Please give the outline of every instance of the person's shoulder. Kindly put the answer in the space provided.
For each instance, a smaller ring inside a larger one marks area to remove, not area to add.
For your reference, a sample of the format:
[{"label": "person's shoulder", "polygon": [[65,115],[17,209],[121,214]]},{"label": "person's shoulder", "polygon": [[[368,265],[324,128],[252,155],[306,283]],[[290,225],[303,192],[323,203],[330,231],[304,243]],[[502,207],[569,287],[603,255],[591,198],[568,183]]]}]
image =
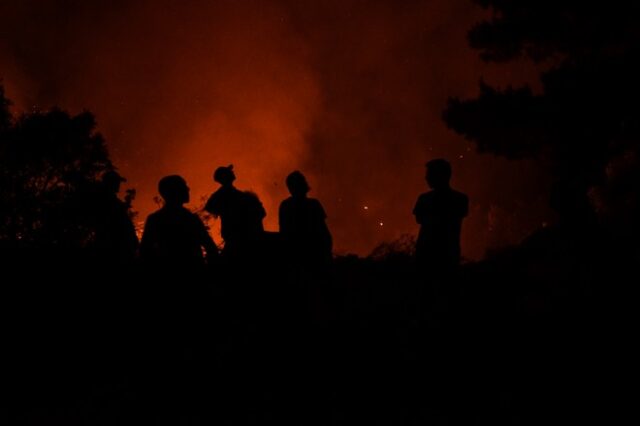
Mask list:
[{"label": "person's shoulder", "polygon": [[320,215],[326,218],[326,214],[324,209],[321,203],[318,199],[312,198],[308,198],[307,202],[310,209]]},{"label": "person's shoulder", "polygon": [[189,218],[189,219],[201,221],[200,216],[196,213],[185,207],[182,207],[179,211],[181,215],[182,215]]},{"label": "person's shoulder", "polygon": [[227,197],[234,199],[240,198],[242,199],[246,198],[246,193],[248,192],[239,189],[233,186],[231,187],[223,187],[221,193],[222,196]]},{"label": "person's shoulder", "polygon": [[452,190],[452,195],[457,201],[464,202],[468,202],[468,197],[465,193],[459,192],[461,191]]},{"label": "person's shoulder", "polygon": [[433,198],[435,193],[433,192],[435,191],[428,191],[419,195],[417,201],[419,203],[423,203],[430,202]]},{"label": "person's shoulder", "polygon": [[259,200],[259,198],[257,194],[255,192],[251,191],[243,191],[241,192],[244,197],[251,200]]},{"label": "person's shoulder", "polygon": [[231,193],[228,188],[224,187],[220,187],[209,197],[206,203],[204,208],[211,213],[217,214],[219,210],[224,204],[228,203],[229,199]]},{"label": "person's shoulder", "polygon": [[452,190],[452,205],[459,211],[460,215],[464,217],[467,216],[469,208],[469,200],[467,195],[463,193],[458,191]]},{"label": "person's shoulder", "polygon": [[293,197],[288,197],[281,202],[280,205],[281,208],[287,208],[293,205],[294,202]]},{"label": "person's shoulder", "polygon": [[223,194],[222,188],[219,188],[210,195],[207,201],[207,204],[209,204],[217,202]]},{"label": "person's shoulder", "polygon": [[147,216],[147,220],[154,220],[162,216],[163,212],[163,209],[159,209],[151,213]]},{"label": "person's shoulder", "polygon": [[150,213],[147,217],[145,222],[147,226],[152,225],[162,220],[163,214],[163,209],[159,209],[154,212]]},{"label": "person's shoulder", "polygon": [[192,225],[193,226],[199,226],[204,223],[199,215],[184,207],[182,207],[178,212],[179,215],[183,221]]},{"label": "person's shoulder", "polygon": [[308,198],[308,202],[307,200],[308,205],[315,209],[322,210],[324,210],[322,205],[321,203],[318,199],[312,198]]}]

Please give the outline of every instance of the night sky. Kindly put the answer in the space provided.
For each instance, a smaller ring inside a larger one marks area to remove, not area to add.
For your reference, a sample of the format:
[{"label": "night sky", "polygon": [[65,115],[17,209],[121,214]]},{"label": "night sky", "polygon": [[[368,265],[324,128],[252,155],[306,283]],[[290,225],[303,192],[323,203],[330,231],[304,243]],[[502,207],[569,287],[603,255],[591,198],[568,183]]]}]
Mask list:
[{"label": "night sky", "polygon": [[277,206],[288,195],[283,178],[296,168],[306,173],[314,196],[324,203],[337,252],[369,253],[377,244],[418,230],[411,212],[418,193],[425,191],[424,162],[435,157],[447,157],[454,166],[453,186],[471,196],[471,213],[463,229],[463,256],[480,259],[487,248],[516,242],[548,219],[545,173],[532,163],[514,162],[474,153],[474,146],[447,129],[440,118],[449,96],[475,97],[480,79],[500,86],[530,83],[536,89],[536,70],[525,61],[505,65],[483,64],[467,45],[466,33],[484,14],[468,0],[399,1],[395,0],[250,1],[156,0],[62,1],[0,0],[0,75],[17,112],[56,105],[75,113],[88,109],[96,114],[100,131],[105,135],[114,162],[139,194],[134,204],[140,222],[155,208],[156,184],[161,176],[178,173],[190,183],[193,209],[217,187],[210,178],[216,166],[234,163],[238,188],[255,190],[267,208],[266,229],[277,230]]}]

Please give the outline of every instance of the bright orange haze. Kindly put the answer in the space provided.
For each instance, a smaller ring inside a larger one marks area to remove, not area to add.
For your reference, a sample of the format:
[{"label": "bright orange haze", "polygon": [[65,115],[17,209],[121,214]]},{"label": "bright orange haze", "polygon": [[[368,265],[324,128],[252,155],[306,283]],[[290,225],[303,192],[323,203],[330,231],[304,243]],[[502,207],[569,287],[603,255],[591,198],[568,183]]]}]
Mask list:
[{"label": "bright orange haze", "polygon": [[277,204],[288,195],[283,178],[295,168],[305,172],[313,189],[311,195],[323,201],[338,252],[368,253],[378,244],[418,230],[411,213],[417,194],[426,190],[423,165],[429,159],[442,156],[450,159],[454,167],[454,186],[470,195],[472,208],[463,233],[463,255],[479,259],[487,247],[514,242],[541,223],[546,214],[545,187],[536,179],[540,172],[531,164],[509,162],[474,153],[473,146],[446,129],[439,118],[449,96],[474,97],[480,77],[491,83],[532,81],[533,71],[523,64],[500,66],[482,64],[466,45],[465,32],[483,16],[468,0],[380,1],[333,0],[323,1],[226,1],[116,0],[98,5],[85,1],[25,1],[0,4],[0,75],[18,110],[56,105],[74,112],[87,108],[95,113],[116,164],[139,193],[134,206],[142,219],[153,210],[157,179],[168,174],[182,174],[191,186],[192,208],[216,188],[210,177],[216,166],[234,163],[239,187],[257,192],[267,209],[266,229],[277,230]]}]

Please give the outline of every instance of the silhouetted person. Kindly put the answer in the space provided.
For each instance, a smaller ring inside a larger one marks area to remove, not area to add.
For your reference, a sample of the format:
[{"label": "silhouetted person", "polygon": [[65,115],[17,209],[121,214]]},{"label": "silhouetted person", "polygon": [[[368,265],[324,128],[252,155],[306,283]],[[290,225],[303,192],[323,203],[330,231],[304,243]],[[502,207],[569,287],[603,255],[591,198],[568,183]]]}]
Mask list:
[{"label": "silhouetted person", "polygon": [[118,198],[121,182],[127,181],[115,171],[108,171],[102,177],[99,188],[95,197],[95,202],[92,207],[94,220],[94,236],[93,247],[100,260],[109,263],[115,262],[120,263],[133,261],[136,255],[138,244],[138,240],[135,229],[130,217],[127,204]]},{"label": "silhouetted person", "polygon": [[460,239],[462,220],[468,215],[468,197],[464,194],[454,190],[450,186],[450,180],[452,172],[450,164],[445,159],[437,159],[427,162],[426,181],[432,190],[419,196],[413,212],[417,221],[421,226],[416,246],[416,258],[420,267],[425,274],[436,275],[449,272],[459,265],[461,252],[460,247]]},{"label": "silhouetted person", "polygon": [[189,201],[189,189],[184,179],[177,175],[170,175],[161,179],[158,186],[158,190],[164,201],[164,207],[149,215],[146,221],[140,249],[141,257],[144,261],[164,266],[182,265],[187,266],[196,266],[204,263],[203,248],[210,261],[217,256],[217,247],[200,218],[182,205]]},{"label": "silhouetted person", "polygon": [[221,220],[221,235],[225,242],[224,253],[228,258],[236,260],[243,257],[257,255],[263,239],[264,230],[262,221],[266,214],[261,202],[255,194],[238,190],[233,184],[236,178],[233,169],[233,165],[217,167],[212,178],[222,186],[211,195],[205,206],[205,210]]},{"label": "silhouetted person", "polygon": [[332,238],[326,223],[326,214],[320,202],[316,199],[306,197],[310,189],[304,175],[298,171],[293,171],[286,179],[286,184],[291,196],[282,202],[279,209],[279,222],[280,232],[287,255],[287,263],[294,267],[300,266],[304,268],[316,268],[326,266],[330,263],[332,255]]}]

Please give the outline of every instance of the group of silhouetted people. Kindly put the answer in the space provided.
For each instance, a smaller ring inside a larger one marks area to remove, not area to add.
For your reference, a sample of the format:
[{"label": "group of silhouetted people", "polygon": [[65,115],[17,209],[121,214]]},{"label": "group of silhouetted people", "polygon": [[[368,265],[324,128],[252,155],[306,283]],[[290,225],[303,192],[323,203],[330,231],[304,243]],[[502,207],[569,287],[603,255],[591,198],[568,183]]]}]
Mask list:
[{"label": "group of silhouetted people", "polygon": [[[162,265],[178,264],[182,266],[212,264],[220,260],[237,267],[264,258],[267,252],[274,250],[263,226],[266,211],[256,194],[236,188],[233,165],[217,167],[212,178],[220,186],[205,203],[204,210],[221,221],[221,235],[225,243],[220,251],[200,217],[183,206],[189,202],[189,188],[182,176],[174,175],[163,177],[158,184],[158,190],[164,202],[163,206],[147,218],[139,248],[140,259],[144,262]],[[450,183],[452,171],[449,163],[442,158],[427,162],[426,180],[431,190],[420,195],[413,211],[420,229],[416,245],[416,261],[425,274],[433,275],[453,271],[460,263],[460,237],[462,221],[468,215],[468,199],[466,195],[452,189]],[[286,184],[291,196],[282,202],[279,209],[279,242],[278,249],[292,271],[320,271],[332,262],[332,237],[326,222],[327,216],[319,200],[308,197],[310,186],[301,171],[294,171],[286,177]],[[137,238],[125,205],[116,197],[121,179],[114,171],[103,176],[103,187],[113,195],[110,205],[104,207],[112,218],[103,223],[97,237],[103,247],[130,253],[136,250]]]},{"label": "group of silhouetted people", "polygon": [[[183,177],[173,175],[162,178],[159,183],[159,192],[164,201],[163,207],[149,216],[146,221],[140,247],[140,258],[145,262],[161,264],[200,265],[207,259],[209,263],[214,263],[220,258],[228,265],[238,266],[255,262],[266,257],[266,252],[272,249],[262,223],[267,213],[257,195],[251,192],[240,190],[234,186],[235,174],[231,165],[216,168],[213,178],[220,186],[205,203],[204,210],[221,221],[221,235],[225,243],[220,252],[201,219],[183,206],[189,201],[189,189]],[[291,264],[309,268],[328,264],[331,260],[332,238],[325,221],[326,215],[319,201],[306,197],[310,189],[303,174],[296,170],[285,179],[292,196],[282,203],[280,210],[280,224],[281,248]]]}]

